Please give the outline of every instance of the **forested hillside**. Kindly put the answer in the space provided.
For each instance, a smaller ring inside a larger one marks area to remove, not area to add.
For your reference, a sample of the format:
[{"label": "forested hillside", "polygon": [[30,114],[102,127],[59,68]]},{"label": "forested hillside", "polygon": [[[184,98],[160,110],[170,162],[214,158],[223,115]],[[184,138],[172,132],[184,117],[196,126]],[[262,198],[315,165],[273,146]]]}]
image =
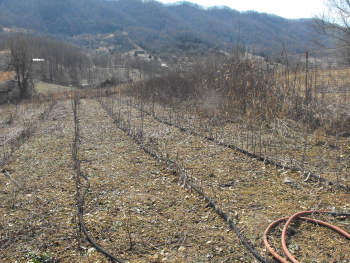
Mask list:
[{"label": "forested hillside", "polygon": [[[289,20],[273,15],[250,12],[243,13],[227,8],[215,8],[205,9],[199,6],[184,2],[174,5],[164,5],[155,1],[127,0],[112,1],[100,0],[20,0],[16,1],[8,0],[0,0],[0,26],[8,28],[24,28],[47,34],[73,39],[77,43],[84,46],[91,45],[92,41],[105,42],[119,51],[124,51],[133,48],[132,42],[154,53],[199,50],[205,51],[209,49],[231,50],[233,45],[239,42],[259,53],[270,54],[277,50],[281,50],[284,44],[292,54],[304,52],[314,38],[312,19]],[[102,34],[114,34],[107,39]]]}]

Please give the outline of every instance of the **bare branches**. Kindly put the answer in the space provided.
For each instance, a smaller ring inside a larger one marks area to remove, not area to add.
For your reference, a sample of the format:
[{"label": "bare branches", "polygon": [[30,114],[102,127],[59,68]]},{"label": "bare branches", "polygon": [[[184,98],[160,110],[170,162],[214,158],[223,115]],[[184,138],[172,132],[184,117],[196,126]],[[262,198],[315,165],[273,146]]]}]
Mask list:
[{"label": "bare branches", "polygon": [[11,52],[10,63],[10,67],[15,71],[17,83],[20,91],[20,98],[25,98],[30,96],[32,92],[33,88],[32,77],[32,65],[33,51],[31,43],[32,39],[25,35],[17,35],[9,39],[8,44]]},{"label": "bare branches", "polygon": [[[344,44],[347,48],[341,48],[342,56],[347,56],[348,51],[350,45],[350,4],[349,0],[327,0],[328,8],[328,12],[321,15],[315,19],[316,29],[321,35],[326,35],[331,37],[339,43],[331,43],[340,46],[344,46]],[[349,63],[349,61],[346,62]]]}]

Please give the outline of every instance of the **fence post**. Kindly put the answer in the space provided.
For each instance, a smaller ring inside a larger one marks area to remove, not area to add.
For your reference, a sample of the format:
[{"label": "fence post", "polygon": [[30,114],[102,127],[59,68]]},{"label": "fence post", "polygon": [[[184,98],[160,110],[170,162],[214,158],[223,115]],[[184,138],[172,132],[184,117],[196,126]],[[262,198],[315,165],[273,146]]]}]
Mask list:
[{"label": "fence post", "polygon": [[306,69],[305,86],[305,104],[308,105],[309,105],[310,100],[311,98],[310,99],[311,92],[310,94],[309,79],[309,52],[306,52]]}]

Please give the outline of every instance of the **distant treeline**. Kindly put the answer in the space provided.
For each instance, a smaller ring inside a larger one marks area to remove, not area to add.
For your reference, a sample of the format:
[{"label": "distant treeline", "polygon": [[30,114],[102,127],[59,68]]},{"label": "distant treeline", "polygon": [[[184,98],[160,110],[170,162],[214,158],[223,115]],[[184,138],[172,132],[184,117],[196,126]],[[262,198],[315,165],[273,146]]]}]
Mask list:
[{"label": "distant treeline", "polygon": [[[223,50],[230,51],[238,42],[243,43],[254,52],[269,55],[280,51],[283,44],[292,53],[301,53],[310,48],[311,43],[317,36],[313,29],[313,23],[312,19],[289,20],[277,16],[252,12],[246,12],[242,13],[228,8],[218,8],[204,9],[196,5],[185,3],[173,5],[164,5],[155,1],[127,0],[112,1],[100,0],[17,0],[0,0],[0,24],[4,27],[15,27],[31,29],[42,33],[62,36],[87,47],[104,45],[113,46],[118,51],[123,51],[134,48],[133,42],[154,53],[163,52],[190,52],[194,50]],[[107,38],[100,35],[114,33],[114,35]],[[127,31],[128,35],[122,33]]]}]

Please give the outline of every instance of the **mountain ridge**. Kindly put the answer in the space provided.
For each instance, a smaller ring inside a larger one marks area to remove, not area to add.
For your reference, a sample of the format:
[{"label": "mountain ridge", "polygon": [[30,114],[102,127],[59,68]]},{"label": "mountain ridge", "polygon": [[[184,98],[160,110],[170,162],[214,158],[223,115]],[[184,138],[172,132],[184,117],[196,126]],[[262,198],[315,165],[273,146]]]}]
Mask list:
[{"label": "mountain ridge", "polygon": [[313,19],[287,19],[274,15],[252,11],[242,12],[226,7],[216,7],[206,8],[187,2],[180,2],[176,4],[163,4],[156,1],[126,0],[63,0],[59,1],[51,0],[0,0],[0,24],[4,27],[16,27],[34,30],[40,33],[54,35],[62,38],[77,39],[76,43],[85,46],[91,45],[83,35],[89,35],[89,39],[98,34],[115,33],[117,37],[104,43],[104,39],[97,39],[95,44],[102,43],[114,47],[115,51],[123,51],[128,50],[127,40],[121,36],[123,32],[128,32],[129,37],[141,47],[154,53],[161,52],[185,52],[197,50],[221,50],[228,51],[239,42],[261,54],[272,54],[283,47],[292,53],[303,53],[317,35],[313,32]]}]

